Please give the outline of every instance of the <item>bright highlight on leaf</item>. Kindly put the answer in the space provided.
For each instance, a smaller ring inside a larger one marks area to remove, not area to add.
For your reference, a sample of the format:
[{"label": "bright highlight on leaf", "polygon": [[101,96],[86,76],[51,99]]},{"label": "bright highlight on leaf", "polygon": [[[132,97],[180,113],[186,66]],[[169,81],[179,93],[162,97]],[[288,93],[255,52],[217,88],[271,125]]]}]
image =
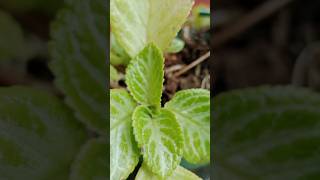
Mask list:
[{"label": "bright highlight on leaf", "polygon": [[[180,166],[178,166],[174,171],[172,175],[168,177],[165,178],[165,180],[201,180],[201,178],[200,178],[190,171]],[[136,180],[162,180],[164,179],[151,172],[145,164],[143,164],[138,173],[135,179]]]},{"label": "bright highlight on leaf", "polygon": [[70,179],[73,180],[101,180],[108,179],[108,175],[107,170],[109,168],[108,153],[107,154],[108,150],[107,140],[106,140],[102,138],[100,139],[93,139],[86,143],[82,148],[80,152],[77,156],[75,160],[71,169],[71,174]]},{"label": "bright highlight on leaf", "polygon": [[126,90],[117,89],[119,90],[110,90],[110,110],[111,114],[110,131],[110,167],[112,167],[110,170],[110,179],[115,180],[126,179],[133,170],[138,163],[139,159],[139,153],[134,137],[132,127],[132,114],[136,106],[135,102]]},{"label": "bright highlight on leaf", "polygon": [[105,110],[108,101],[105,95],[107,85],[106,81],[107,67],[105,62],[107,45],[107,31],[109,30],[103,22],[107,22],[106,14],[108,14],[105,0],[69,0],[66,9],[60,12],[57,19],[53,24],[51,31],[52,41],[50,45],[52,58],[51,69],[54,73],[56,78],[55,83],[60,90],[66,95],[66,102],[75,112],[77,118],[83,122],[91,129],[97,131],[101,134],[107,133],[107,118],[105,114]]},{"label": "bright highlight on leaf", "polygon": [[165,177],[172,174],[172,173],[180,163],[183,147],[183,138],[181,130],[179,125],[175,118],[174,114],[167,110],[161,109],[156,111],[146,106],[138,106],[134,112],[133,117],[133,123],[134,133],[137,141],[139,145],[142,149],[144,162],[150,167],[151,171],[160,176]]},{"label": "bright highlight on leaf", "polygon": [[183,157],[189,162],[195,164],[204,164],[210,162],[210,97],[210,93],[208,90],[200,89],[190,89],[188,90],[183,90],[177,93],[165,106],[165,108],[173,112],[176,116],[183,130],[184,138],[185,140]]},{"label": "bright highlight on leaf", "polygon": [[110,15],[112,31],[121,45],[131,57],[135,57],[148,43],[154,43],[163,51],[167,49],[170,43],[186,20],[193,5],[193,0],[134,0],[136,1],[128,0],[111,0],[110,7],[111,11]]},{"label": "bright highlight on leaf", "polygon": [[154,45],[150,44],[145,48],[132,60],[127,68],[126,75],[126,83],[130,92],[136,101],[141,104],[148,105],[152,105],[160,108],[160,104],[162,92],[164,71],[164,61],[163,56],[161,50]]},{"label": "bright highlight on leaf", "polygon": [[226,180],[231,179],[248,180],[263,179],[261,180],[278,179],[320,179],[320,156],[319,152],[320,146],[320,95],[305,89],[289,87],[260,87],[243,90],[238,90],[222,94],[215,98],[214,122],[213,131],[215,139],[214,142],[215,151],[214,179]]},{"label": "bright highlight on leaf", "polygon": [[69,175],[69,168],[73,160],[74,154],[76,154],[84,141],[85,137],[85,132],[83,127],[77,121],[70,110],[57,98],[40,90],[18,87],[12,87],[8,88],[0,88],[0,163],[1,179],[19,180],[24,179],[59,179],[68,179]]}]

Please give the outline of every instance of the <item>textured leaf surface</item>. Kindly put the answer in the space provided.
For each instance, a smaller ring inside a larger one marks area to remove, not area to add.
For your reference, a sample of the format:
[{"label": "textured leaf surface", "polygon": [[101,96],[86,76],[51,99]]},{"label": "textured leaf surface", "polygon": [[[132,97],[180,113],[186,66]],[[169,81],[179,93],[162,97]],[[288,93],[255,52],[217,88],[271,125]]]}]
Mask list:
[{"label": "textured leaf surface", "polygon": [[126,75],[126,83],[130,92],[133,96],[136,101],[142,104],[160,106],[161,97],[162,93],[163,82],[164,70],[163,72],[164,65],[164,61],[161,50],[154,45],[150,44],[144,49],[132,60],[127,68]]},{"label": "textured leaf surface", "polygon": [[81,150],[73,164],[72,169],[71,176],[71,180],[104,180],[108,179],[108,175],[107,170],[109,168],[108,151],[107,140],[106,140],[102,138],[100,139],[95,139],[91,140],[84,145]]},{"label": "textured leaf surface", "polygon": [[179,125],[175,118],[174,114],[167,110],[161,109],[156,112],[146,106],[138,106],[134,112],[133,117],[133,121],[134,133],[140,147],[142,148],[144,161],[151,171],[157,174],[162,177],[170,175],[173,171],[179,164],[181,159],[183,144],[183,138],[181,130]]},{"label": "textured leaf surface", "polygon": [[41,180],[46,179],[50,180],[63,179],[67,179],[69,175],[69,169],[75,155],[84,141],[85,135],[84,129],[77,121],[70,110],[58,99],[53,96],[38,90],[33,90],[28,88],[13,87],[9,88],[0,88],[0,169],[1,179],[19,180],[24,179]]},{"label": "textured leaf surface", "polygon": [[105,91],[107,82],[107,67],[106,63],[107,35],[107,8],[104,0],[67,0],[67,7],[60,12],[56,21],[52,27],[52,36],[51,49],[52,59],[51,68],[56,78],[55,83],[66,96],[66,102],[76,112],[76,116],[88,126],[92,129],[104,134],[107,130],[107,119],[105,113],[105,109],[107,106],[107,99],[105,95]]},{"label": "textured leaf surface", "polygon": [[132,127],[132,114],[136,106],[135,102],[126,90],[113,90],[109,91],[111,96],[110,103],[111,120],[110,127],[110,179],[115,180],[126,179],[131,172],[133,171],[139,160],[139,153],[134,137]]},{"label": "textured leaf surface", "polygon": [[253,180],[257,179],[266,180],[278,180],[287,179],[294,180],[301,179],[315,180],[320,178],[320,168],[319,164],[320,158],[320,98],[319,94],[303,89],[296,89],[292,87],[262,87],[251,89],[234,91],[222,94],[215,98],[215,104],[213,129],[215,154],[214,153],[215,162],[214,171],[215,179],[226,179]]},{"label": "textured leaf surface", "polygon": [[112,9],[111,14],[111,27],[117,39],[121,45],[131,57],[136,56],[148,43],[153,42],[164,51],[178,32],[188,16],[193,4],[193,0],[138,0],[134,1],[126,0],[111,0],[110,9]]},{"label": "textured leaf surface", "polygon": [[210,93],[208,90],[200,89],[190,89],[178,92],[164,107],[168,109],[173,112],[176,116],[182,128],[184,136],[185,141],[184,146],[184,152],[183,157],[189,162],[195,164],[202,164],[210,162]]},{"label": "textured leaf surface", "polygon": [[164,180],[162,179],[169,180],[201,180],[201,178],[200,178],[190,171],[180,166],[179,166],[176,168],[171,176],[164,178],[162,178],[151,172],[145,164],[143,164],[139,171],[135,180]]}]

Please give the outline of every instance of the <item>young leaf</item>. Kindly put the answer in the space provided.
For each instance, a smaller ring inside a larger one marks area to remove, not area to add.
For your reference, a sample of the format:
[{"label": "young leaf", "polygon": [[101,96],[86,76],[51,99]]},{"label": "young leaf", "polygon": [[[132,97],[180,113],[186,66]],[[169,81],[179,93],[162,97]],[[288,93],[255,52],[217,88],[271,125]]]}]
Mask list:
[{"label": "young leaf", "polygon": [[139,159],[139,153],[134,137],[132,130],[132,114],[136,106],[135,102],[127,91],[118,89],[116,90],[114,89],[110,91],[110,110],[111,114],[110,133],[110,179],[114,180],[126,179],[133,170],[138,163]]},{"label": "young leaf", "polygon": [[153,42],[164,51],[169,45],[172,40],[176,35],[185,21],[193,5],[193,0],[138,0],[134,1],[128,0],[111,0],[110,8],[112,9],[110,15],[112,31],[113,31],[118,41],[131,57],[135,57],[148,43]]},{"label": "young leaf", "polygon": [[163,72],[164,65],[164,61],[163,56],[161,50],[154,45],[150,44],[144,48],[134,59],[132,59],[126,71],[126,83],[130,92],[133,96],[136,101],[142,104],[149,105],[160,106],[161,97],[162,93],[163,82],[164,70]]},{"label": "young leaf", "polygon": [[320,168],[319,164],[320,160],[320,95],[305,89],[289,87],[260,87],[243,90],[238,90],[218,95],[215,99],[214,121],[213,125],[215,156],[214,179],[228,179],[251,180],[260,179],[264,180],[275,179],[320,179]]},{"label": "young leaf", "polygon": [[106,77],[107,73],[106,56],[107,42],[107,15],[108,13],[105,0],[69,0],[66,8],[60,12],[57,19],[53,25],[51,35],[53,40],[50,45],[52,58],[51,68],[56,78],[55,82],[58,87],[66,96],[66,102],[75,112],[77,117],[86,124],[89,128],[97,131],[101,133],[106,133],[107,129],[107,118],[105,112],[107,105],[107,99],[105,95],[105,90],[107,86],[107,81]]},{"label": "young leaf", "polygon": [[202,89],[190,89],[188,90],[184,90],[179,92],[174,96],[172,100],[166,103],[165,107],[174,113],[182,128],[185,140],[183,157],[189,162],[195,164],[202,164],[210,162],[210,92],[206,90]]},{"label": "young leaf", "polygon": [[86,143],[82,148],[80,152],[77,156],[76,159],[73,164],[70,179],[73,180],[90,180],[94,179],[99,180],[108,179],[108,175],[107,170],[109,168],[107,140],[106,140],[102,138],[100,139],[93,139]]},{"label": "young leaf", "polygon": [[19,180],[24,179],[35,179],[33,180],[44,179],[52,180],[59,179],[68,179],[69,173],[69,168],[73,160],[73,158],[84,141],[85,137],[85,132],[83,128],[74,117],[72,113],[60,100],[53,96],[42,91],[34,89],[18,87],[11,87],[9,88],[0,88],[0,165],[1,179]]},{"label": "young leaf", "polygon": [[[181,166],[178,166],[174,171],[171,176],[165,178],[165,180],[201,180],[201,178],[200,178],[190,171],[186,169]],[[162,180],[164,179],[151,172],[145,164],[144,163],[140,169],[135,179],[136,180]]]},{"label": "young leaf", "polygon": [[133,117],[133,122],[134,134],[139,145],[142,148],[144,161],[151,171],[156,174],[164,178],[165,177],[172,174],[174,170],[179,164],[181,159],[183,144],[183,136],[179,125],[175,118],[174,114],[167,110],[162,109],[155,111],[150,108],[146,106],[138,106],[134,112]]},{"label": "young leaf", "polygon": [[181,49],[182,51],[185,45],[184,41],[182,41],[182,40],[178,38],[174,38],[169,47],[167,50],[167,52],[172,53],[177,53],[181,51]]}]

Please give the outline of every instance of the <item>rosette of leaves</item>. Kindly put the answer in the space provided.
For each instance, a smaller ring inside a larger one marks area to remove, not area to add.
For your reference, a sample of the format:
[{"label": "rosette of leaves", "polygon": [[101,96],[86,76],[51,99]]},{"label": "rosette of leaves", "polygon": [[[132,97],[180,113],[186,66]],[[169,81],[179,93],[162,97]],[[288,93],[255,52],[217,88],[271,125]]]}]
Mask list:
[{"label": "rosette of leaves", "polygon": [[[204,164],[210,162],[210,95],[209,91],[202,89],[195,89],[183,90],[177,93],[171,101],[167,102],[165,106],[161,107],[161,99],[163,84],[163,78],[164,74],[163,70],[164,62],[162,51],[154,44],[149,44],[134,58],[131,60],[126,72],[126,82],[129,92],[123,89],[111,89],[111,105],[110,109],[111,115],[110,135],[111,152],[110,156],[111,160],[111,173],[110,180],[126,179],[138,163],[141,154],[143,158],[143,166],[139,171],[137,179],[180,179],[186,176],[185,172],[191,173],[179,166],[182,157],[191,163],[198,164]],[[190,179],[198,179],[198,176],[192,175]]]},{"label": "rosette of leaves", "polygon": [[183,179],[187,176],[194,180],[199,178],[179,166],[182,157],[191,163],[198,164],[208,163],[210,159],[210,127],[209,98],[210,94],[207,90],[199,89],[184,90],[176,94],[174,98],[163,107],[161,107],[161,99],[164,76],[163,68],[164,64],[163,51],[178,52],[183,48],[184,44],[180,41],[174,38],[189,14],[193,4],[193,0],[164,0],[139,0],[134,2],[125,0],[111,0],[111,27],[117,43],[121,46],[131,59],[126,71],[126,82],[129,91],[122,89],[111,89],[111,105],[110,110],[111,114],[110,137],[111,151],[110,155],[111,161],[111,180],[126,179],[138,164],[140,155],[143,157],[143,162],[136,179]]},{"label": "rosette of leaves", "polygon": [[307,89],[288,87],[263,87],[232,91],[221,94],[215,98],[213,132],[215,139],[214,143],[215,153],[214,178],[224,180],[234,179],[245,180],[280,180],[284,179],[297,180],[305,179],[312,180],[320,179],[320,168],[319,164],[320,158],[320,95]]}]

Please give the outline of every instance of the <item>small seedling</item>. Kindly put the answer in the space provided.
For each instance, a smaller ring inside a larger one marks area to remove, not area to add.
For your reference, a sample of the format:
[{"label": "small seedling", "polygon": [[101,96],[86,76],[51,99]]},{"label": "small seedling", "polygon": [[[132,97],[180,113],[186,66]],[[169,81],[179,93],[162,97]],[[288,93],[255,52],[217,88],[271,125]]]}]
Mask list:
[{"label": "small seedling", "polygon": [[164,78],[164,61],[163,52],[177,52],[183,48],[183,44],[173,45],[175,36],[188,16],[193,5],[193,0],[156,0],[152,1],[144,0],[136,2],[125,0],[111,0],[111,24],[113,33],[117,41],[130,58],[126,71],[126,79],[127,89],[112,89],[110,99],[110,111],[111,115],[110,132],[110,164],[110,179],[115,180],[125,179],[131,174],[138,164],[141,155],[142,157],[142,165],[136,176],[136,180],[157,179],[199,179],[199,177],[179,165],[182,158],[192,164],[207,164],[210,160],[210,94],[208,90],[202,89],[189,89],[180,91],[168,102],[162,108],[161,100]]},{"label": "small seedling", "polygon": [[[129,92],[123,89],[111,89],[111,135],[110,139],[111,143],[111,179],[122,179],[127,177],[138,163],[140,154],[142,155],[144,167],[145,167],[156,176],[163,178],[174,175],[176,168],[179,166],[182,156],[189,162],[195,164],[204,164],[209,162],[210,158],[210,94],[208,90],[200,89],[193,89],[183,90],[179,92],[161,108],[161,98],[163,82],[163,66],[164,62],[162,51],[153,44],[149,44],[132,60],[127,69],[126,74],[126,81]],[[144,150],[139,152],[139,148]]]}]

